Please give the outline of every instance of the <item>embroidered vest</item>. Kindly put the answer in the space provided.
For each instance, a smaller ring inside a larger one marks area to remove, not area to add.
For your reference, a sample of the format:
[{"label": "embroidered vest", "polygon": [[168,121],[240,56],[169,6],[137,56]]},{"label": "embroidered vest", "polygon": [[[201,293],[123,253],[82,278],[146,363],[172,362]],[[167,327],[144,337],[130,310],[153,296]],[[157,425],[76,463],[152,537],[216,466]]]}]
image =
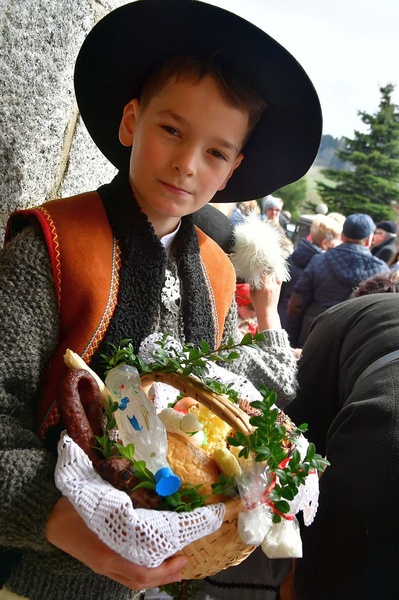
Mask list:
[{"label": "embroidered vest", "polygon": [[[59,423],[59,416],[55,400],[56,387],[66,369],[63,359],[66,349],[70,348],[81,356],[89,364],[107,330],[116,305],[119,286],[119,274],[121,259],[118,243],[114,237],[101,198],[96,191],[76,196],[50,201],[36,208],[16,211],[12,214],[6,230],[6,240],[33,220],[39,222],[45,238],[50,258],[60,319],[59,344],[43,376],[43,386],[37,414],[37,424],[40,437],[44,439],[49,428]],[[205,267],[216,333],[215,346],[220,344],[226,317],[234,295],[235,285],[234,269],[225,254],[215,242],[196,227],[202,261]]]}]

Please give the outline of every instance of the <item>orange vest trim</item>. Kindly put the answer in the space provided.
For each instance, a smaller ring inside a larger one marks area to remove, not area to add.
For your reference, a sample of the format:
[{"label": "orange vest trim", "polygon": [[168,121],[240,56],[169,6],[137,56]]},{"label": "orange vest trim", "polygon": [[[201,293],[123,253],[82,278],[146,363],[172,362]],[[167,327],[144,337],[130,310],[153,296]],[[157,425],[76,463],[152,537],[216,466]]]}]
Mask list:
[{"label": "orange vest trim", "polygon": [[96,191],[72,197],[50,201],[38,207],[13,213],[10,220],[23,218],[28,223],[34,218],[40,223],[47,246],[52,268],[60,321],[59,344],[43,376],[42,392],[37,413],[37,421],[39,436],[44,438],[48,429],[60,420],[55,400],[57,384],[66,370],[63,357],[68,347],[81,355],[88,364],[103,338],[115,309],[119,287],[120,254],[119,247],[113,236],[101,198]]},{"label": "orange vest trim", "polygon": [[197,232],[204,277],[207,284],[209,296],[213,314],[213,320],[215,324],[215,348],[219,347],[221,343],[225,320],[233,299],[235,291],[236,277],[233,265],[224,252],[215,241],[206,235],[203,231],[196,227]]},{"label": "orange vest trim", "polygon": [[[76,196],[50,201],[38,207],[14,212],[7,227],[8,235],[11,231],[10,222],[22,220],[25,224],[35,218],[41,226],[50,256],[60,320],[60,331],[59,344],[43,376],[42,392],[37,413],[37,421],[39,436],[44,439],[49,428],[59,423],[59,415],[56,404],[56,388],[66,369],[63,357],[68,348],[79,354],[89,364],[105,335],[117,303],[121,257],[118,242],[114,237],[101,198],[96,191]],[[215,348],[220,345],[226,317],[234,296],[236,279],[232,264],[222,249],[200,229],[196,228],[205,281],[207,285],[215,326]]]}]

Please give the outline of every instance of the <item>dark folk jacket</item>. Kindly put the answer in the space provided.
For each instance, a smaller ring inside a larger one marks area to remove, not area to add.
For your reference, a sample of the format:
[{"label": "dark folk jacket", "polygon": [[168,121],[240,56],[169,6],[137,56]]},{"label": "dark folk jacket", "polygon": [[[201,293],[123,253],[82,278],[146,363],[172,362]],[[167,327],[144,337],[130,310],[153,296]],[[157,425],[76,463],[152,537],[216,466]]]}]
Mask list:
[{"label": "dark folk jacket", "polygon": [[296,424],[308,423],[307,438],[316,444],[317,451],[328,458],[331,464],[321,477],[319,507],[314,523],[302,531],[304,558],[296,563],[296,590],[298,600],[396,600],[399,596],[399,521],[397,517],[399,485],[399,360],[381,367],[355,386],[356,379],[374,360],[399,348],[399,293],[369,295],[347,301],[324,312],[315,323],[303,350],[298,373],[299,393],[286,411]]}]

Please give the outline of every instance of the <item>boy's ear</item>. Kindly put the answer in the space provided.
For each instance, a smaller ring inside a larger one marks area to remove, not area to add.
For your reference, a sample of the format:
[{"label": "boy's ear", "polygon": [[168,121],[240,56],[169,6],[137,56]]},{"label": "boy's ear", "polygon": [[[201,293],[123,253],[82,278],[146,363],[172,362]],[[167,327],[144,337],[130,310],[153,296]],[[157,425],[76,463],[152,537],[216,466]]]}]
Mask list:
[{"label": "boy's ear", "polygon": [[122,119],[119,128],[119,139],[123,146],[130,147],[133,143],[134,131],[139,112],[139,101],[136,99],[134,99],[124,107]]},{"label": "boy's ear", "polygon": [[233,173],[239,166],[244,158],[244,154],[240,153],[235,160],[233,165],[228,175],[224,181],[218,189],[218,191],[224,190],[226,186]]}]

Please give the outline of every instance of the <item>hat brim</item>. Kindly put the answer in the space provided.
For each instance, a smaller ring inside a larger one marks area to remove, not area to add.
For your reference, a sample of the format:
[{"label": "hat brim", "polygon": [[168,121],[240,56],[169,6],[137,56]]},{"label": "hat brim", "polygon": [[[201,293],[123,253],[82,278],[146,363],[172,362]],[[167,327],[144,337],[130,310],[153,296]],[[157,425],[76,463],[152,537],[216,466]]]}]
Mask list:
[{"label": "hat brim", "polygon": [[267,107],[244,149],[244,159],[225,187],[212,198],[216,202],[235,202],[260,198],[302,177],[309,169],[318,151],[322,127],[320,103],[313,85],[302,67],[290,53],[266,33],[244,19],[223,9],[195,0],[137,0],[111,12],[95,26],[84,41],[75,65],[75,90],[80,113],[90,135],[101,152],[119,169],[128,168],[130,149],[121,145],[118,134],[124,106],[134,98],[139,96],[144,81],[159,63],[169,57],[186,54],[220,56],[232,75],[241,78],[258,91],[267,103]]}]

